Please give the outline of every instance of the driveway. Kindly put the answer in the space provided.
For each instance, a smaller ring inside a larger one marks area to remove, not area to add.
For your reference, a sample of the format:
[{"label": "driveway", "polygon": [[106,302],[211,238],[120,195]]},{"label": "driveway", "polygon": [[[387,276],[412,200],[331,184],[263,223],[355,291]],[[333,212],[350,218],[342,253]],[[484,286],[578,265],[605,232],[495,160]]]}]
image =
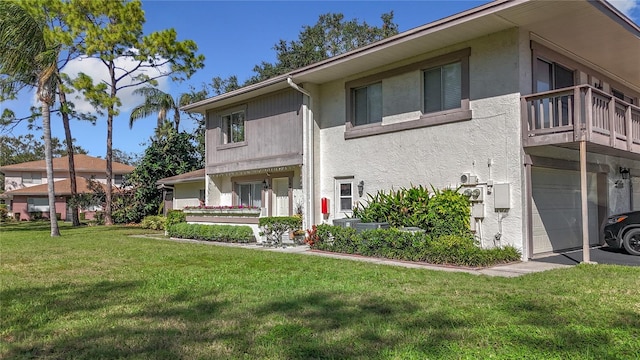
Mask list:
[{"label": "driveway", "polygon": [[[640,266],[640,256],[634,256],[629,254],[623,250],[614,249],[606,246],[591,248],[590,255],[592,261],[601,264],[623,265],[632,266]],[[582,262],[583,258],[583,252],[581,249],[559,254],[555,254],[531,260],[538,262],[572,265]]]}]

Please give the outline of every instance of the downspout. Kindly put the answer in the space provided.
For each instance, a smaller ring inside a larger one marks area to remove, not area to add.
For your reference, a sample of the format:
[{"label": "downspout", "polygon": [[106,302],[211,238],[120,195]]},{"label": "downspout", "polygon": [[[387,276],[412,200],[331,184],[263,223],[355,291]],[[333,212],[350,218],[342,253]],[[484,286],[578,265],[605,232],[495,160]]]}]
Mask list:
[{"label": "downspout", "polygon": [[311,94],[294,83],[291,77],[287,77],[287,81],[288,85],[308,98],[308,104],[304,104],[303,115],[303,180],[303,197],[306,209],[305,210],[303,227],[310,228],[315,222],[315,215],[314,174],[314,125],[312,105],[313,104]]}]

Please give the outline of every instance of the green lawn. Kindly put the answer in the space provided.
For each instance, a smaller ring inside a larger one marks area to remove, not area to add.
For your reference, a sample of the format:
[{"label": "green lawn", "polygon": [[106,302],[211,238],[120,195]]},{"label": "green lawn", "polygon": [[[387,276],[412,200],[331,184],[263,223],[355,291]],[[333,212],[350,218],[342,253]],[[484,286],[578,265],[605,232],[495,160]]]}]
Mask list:
[{"label": "green lawn", "polygon": [[109,358],[188,359],[214,358],[279,359],[334,358],[387,359],[488,359],[640,359],[640,268],[597,265],[582,266],[513,278],[500,278],[395,267],[310,256],[130,237],[145,230],[121,227],[86,227],[75,229],[62,226],[62,238],[50,239],[47,223],[0,226],[0,358],[90,359]]}]

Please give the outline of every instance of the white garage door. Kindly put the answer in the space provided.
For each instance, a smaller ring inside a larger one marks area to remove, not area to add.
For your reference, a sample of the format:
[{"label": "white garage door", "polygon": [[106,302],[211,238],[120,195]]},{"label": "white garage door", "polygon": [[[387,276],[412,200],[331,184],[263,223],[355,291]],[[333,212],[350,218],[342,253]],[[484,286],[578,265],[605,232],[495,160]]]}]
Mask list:
[{"label": "white garage door", "polygon": [[[582,234],[580,180],[580,173],[576,171],[541,168],[532,167],[533,226],[533,254],[582,247]],[[595,173],[587,173],[589,237],[591,243],[598,244],[598,219],[597,178]]]}]

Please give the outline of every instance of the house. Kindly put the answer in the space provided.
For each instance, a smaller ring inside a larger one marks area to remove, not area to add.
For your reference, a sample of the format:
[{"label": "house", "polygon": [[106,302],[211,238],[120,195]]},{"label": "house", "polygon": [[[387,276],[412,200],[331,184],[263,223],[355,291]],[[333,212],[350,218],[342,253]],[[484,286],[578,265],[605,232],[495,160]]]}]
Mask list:
[{"label": "house", "polygon": [[205,196],[205,169],[200,169],[194,171],[174,176],[161,179],[157,181],[158,188],[163,191],[163,207],[165,216],[170,209],[182,209],[188,206],[199,206],[204,204]]},{"label": "house", "polygon": [[[4,196],[10,200],[12,212],[22,220],[30,219],[34,216],[42,216],[47,217],[49,209],[46,168],[44,159],[5,166],[0,167],[0,171],[5,175],[5,191]],[[103,189],[106,184],[106,160],[82,154],[74,154],[74,160],[76,175],[76,181],[78,193],[88,193],[93,191],[90,187],[89,180],[91,179],[102,185]],[[54,189],[56,197],[56,213],[59,213],[62,220],[70,219],[71,215],[67,206],[67,201],[71,195],[71,189],[69,175],[69,160],[66,156],[53,159],[54,183]],[[134,167],[114,161],[112,165],[113,177],[113,186],[122,185],[123,177],[133,171]],[[86,218],[90,219],[98,208],[92,207],[87,209],[81,209],[81,213],[85,213]]]},{"label": "house", "polygon": [[349,216],[355,204],[366,199],[366,194],[416,184],[458,188],[470,195],[473,205],[470,223],[483,247],[511,244],[522,251],[524,260],[547,253],[602,243],[598,226],[612,213],[640,209],[640,27],[603,0],[585,1],[498,0],[408,31],[342,55],[237,90],[185,106],[183,110],[206,114],[205,204],[260,206],[267,215],[292,215],[298,206],[303,212],[304,227]]}]

